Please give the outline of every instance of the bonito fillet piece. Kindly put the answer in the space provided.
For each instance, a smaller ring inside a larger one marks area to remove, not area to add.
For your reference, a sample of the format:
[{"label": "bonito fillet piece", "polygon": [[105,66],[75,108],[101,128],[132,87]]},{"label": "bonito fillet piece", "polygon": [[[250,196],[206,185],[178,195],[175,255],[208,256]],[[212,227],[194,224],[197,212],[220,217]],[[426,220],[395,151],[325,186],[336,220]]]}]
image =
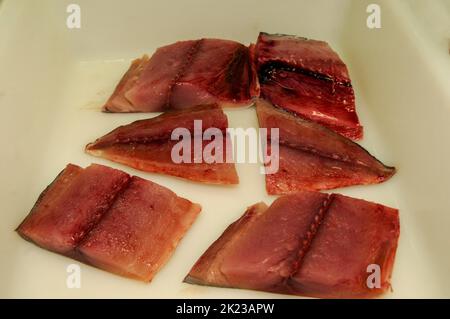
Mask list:
[{"label": "bonito fillet piece", "polygon": [[258,66],[260,67],[268,63],[277,63],[291,66],[308,72],[311,74],[318,74],[342,84],[350,83],[350,77],[346,66],[337,53],[333,51],[329,44],[323,41],[290,35],[280,34],[269,34],[264,32],[260,32],[256,45],[255,50]]},{"label": "bonito fillet piece", "polygon": [[[257,99],[256,108],[260,127],[268,129],[268,138],[270,138],[271,128],[279,128],[279,167],[277,171],[271,174],[265,174],[266,186],[268,194],[287,194],[302,190],[322,190],[354,185],[361,185],[381,183],[395,174],[395,168],[384,165],[363,148],[352,141],[319,124],[305,120],[274,106],[262,99]],[[268,144],[268,153],[272,152],[269,142]]]},{"label": "bonito fillet piece", "polygon": [[94,164],[84,169],[70,163],[47,188],[41,195],[30,213],[16,230],[21,236],[45,249],[65,255],[102,269],[124,276],[149,282],[172,254],[178,243],[195,219],[202,207],[178,196],[168,189],[154,183],[105,166]]},{"label": "bonito fillet piece", "polygon": [[88,263],[102,269],[125,276],[145,281],[150,281],[156,273],[165,263],[172,254],[179,241],[190,227],[200,210],[200,206],[178,196],[168,189],[138,177],[134,176],[127,187],[118,197],[108,212],[96,227],[88,234],[76,249]]},{"label": "bonito fillet piece", "polygon": [[356,114],[354,93],[346,65],[326,42],[286,35],[274,34],[269,34],[261,32],[255,47],[255,57],[261,90],[261,97],[270,101],[275,105],[290,111],[303,118],[317,122],[349,138],[356,140],[361,139],[363,135],[363,129]]},{"label": "bonito fillet piece", "polygon": [[[232,145],[229,134],[227,134],[228,120],[220,107],[216,105],[203,105],[184,110],[167,112],[154,118],[137,121],[117,128],[94,142],[87,145],[85,150],[89,154],[107,159],[144,171],[166,174],[183,178],[198,182],[217,184],[237,184],[239,181],[232,158]],[[174,160],[172,152],[177,143],[182,143],[178,139],[172,140],[171,135],[175,129],[183,129],[189,132],[190,151],[189,160],[180,162]],[[203,139],[209,129],[215,129],[221,134],[221,141],[212,136],[209,140]],[[203,151],[209,146],[217,146],[215,153],[210,156],[208,152]],[[201,121],[201,127],[197,132],[195,128],[195,121]],[[199,146],[196,153],[195,145]]]},{"label": "bonito fillet piece", "polygon": [[[262,203],[251,206],[242,217],[227,228],[220,238],[214,242],[196,263],[186,277],[184,282],[206,285],[251,289],[277,293],[329,298],[349,298],[372,297],[382,294],[390,289],[390,281],[399,234],[399,219],[397,210],[378,204],[336,194],[327,194],[306,191],[277,198],[269,208]],[[380,266],[379,287],[368,285],[372,273],[367,271],[374,265]]]},{"label": "bonito fillet piece", "polygon": [[201,39],[199,40],[180,41],[160,48],[149,58],[145,55],[141,58],[134,61],[117,86],[114,92],[102,109],[108,112],[159,112],[171,109],[183,109],[198,105],[217,103],[223,107],[247,106],[251,104],[252,94],[256,92],[257,83],[252,71],[249,50],[246,46],[234,41],[215,39]]},{"label": "bonito fillet piece", "polygon": [[100,165],[94,164],[84,169],[72,164],[68,165],[47,188],[43,191],[30,213],[17,229],[21,236],[48,250],[67,255],[71,255],[78,244],[85,236],[99,221],[108,210],[118,194],[129,182],[129,175],[119,170]]}]

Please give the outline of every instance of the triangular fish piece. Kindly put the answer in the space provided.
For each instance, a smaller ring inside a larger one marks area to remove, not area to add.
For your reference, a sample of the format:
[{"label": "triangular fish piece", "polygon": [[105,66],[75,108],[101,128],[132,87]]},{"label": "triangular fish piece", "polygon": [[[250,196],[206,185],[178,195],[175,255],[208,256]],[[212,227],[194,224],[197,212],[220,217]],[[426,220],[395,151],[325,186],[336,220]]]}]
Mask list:
[{"label": "triangular fish piece", "polygon": [[[175,176],[199,182],[215,184],[237,184],[239,180],[233,163],[228,160],[232,151],[230,138],[226,132],[228,125],[227,117],[218,105],[209,105],[199,106],[189,109],[177,111],[167,112],[154,118],[136,121],[127,125],[121,126],[86,146],[86,152],[92,155],[108,159],[143,171],[161,173]],[[207,158],[203,157],[199,163],[194,160],[195,153],[194,148],[195,143],[202,143],[202,150],[213,141],[202,141],[202,135],[209,128],[216,128],[223,133],[223,138],[219,148],[223,154],[222,161],[208,163]],[[172,130],[185,127],[191,134],[191,163],[175,163],[172,158],[172,149],[180,141],[171,139]],[[202,128],[200,135],[194,129],[195,120],[201,120]]]},{"label": "triangular fish piece", "polygon": [[[301,190],[322,190],[354,185],[374,184],[383,182],[391,177],[395,172],[395,168],[384,165],[359,145],[337,133],[319,124],[305,120],[290,113],[275,107],[264,99],[257,99],[256,106],[259,122],[261,128],[267,128],[270,137],[271,128],[279,128],[279,170],[275,173],[266,175],[266,187],[269,194],[286,194]],[[270,142],[268,146],[270,152]]]}]

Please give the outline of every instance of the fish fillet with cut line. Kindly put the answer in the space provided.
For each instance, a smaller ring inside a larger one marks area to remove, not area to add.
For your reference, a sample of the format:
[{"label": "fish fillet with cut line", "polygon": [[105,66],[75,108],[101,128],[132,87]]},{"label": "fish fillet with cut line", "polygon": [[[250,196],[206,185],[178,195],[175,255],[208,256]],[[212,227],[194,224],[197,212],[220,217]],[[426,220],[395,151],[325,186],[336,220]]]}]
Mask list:
[{"label": "fish fillet with cut line", "polygon": [[[194,265],[184,280],[188,283],[225,287],[250,289],[278,293],[328,298],[350,298],[375,297],[388,291],[391,287],[390,282],[400,229],[398,210],[378,204],[337,194],[326,194],[315,192],[305,191],[281,197],[274,201],[270,207],[260,203],[250,206],[242,217],[228,227],[225,231],[207,250]],[[370,288],[367,284],[368,277],[372,273],[367,271],[369,265],[378,265],[381,271],[379,275],[380,287]]]},{"label": "fish fillet with cut line", "polygon": [[[205,105],[183,110],[167,112],[154,118],[134,122],[117,128],[109,133],[86,146],[86,152],[92,155],[108,159],[143,171],[161,173],[179,177],[199,182],[215,184],[237,184],[239,180],[231,157],[232,153],[230,136],[227,134],[228,120],[220,107],[216,105]],[[221,161],[213,161],[213,158],[206,158],[201,154],[200,162],[195,162],[194,158],[195,154],[194,146],[197,142],[202,144],[200,152],[208,145],[214,141],[204,140],[201,135],[209,128],[216,128],[222,133],[223,137],[218,149],[222,152]],[[172,149],[180,141],[171,139],[172,131],[177,128],[186,128],[191,134],[191,158],[189,163],[176,163],[172,158]],[[202,130],[199,136],[194,129],[194,120],[202,120]]]},{"label": "fish fillet with cut line", "polygon": [[70,163],[42,193],[30,213],[18,228],[19,235],[49,250],[70,256],[81,240],[98,222],[108,210],[115,198],[128,183],[130,178],[128,174],[121,171],[104,166],[94,164],[84,169]]},{"label": "fish fillet with cut line", "polygon": [[363,129],[359,122],[355,107],[355,97],[346,65],[326,42],[287,35],[261,33],[255,47],[255,57],[261,92],[261,97],[280,107],[293,112],[300,117],[317,122],[349,138],[357,140],[363,137]]},{"label": "fish fillet with cut line", "polygon": [[113,204],[108,212],[96,227],[88,234],[77,248],[83,259],[90,264],[102,269],[125,276],[145,281],[150,281],[156,273],[166,262],[173,252],[179,241],[190,227],[200,210],[200,206],[177,196],[173,192],[166,188],[138,177],[133,176],[128,186]]},{"label": "fish fillet with cut line", "polygon": [[215,103],[223,107],[232,107],[247,106],[251,104],[252,94],[257,94],[257,82],[252,69],[249,50],[246,46],[234,41],[217,39],[202,39],[196,40],[181,41],[159,48],[150,58],[146,55],[133,61],[130,67],[120,81],[115,90],[102,109],[107,112],[159,112],[168,110],[189,108],[196,105],[211,104]]},{"label": "fish fillet with cut line", "polygon": [[[317,123],[305,120],[274,106],[262,99],[257,99],[256,108],[260,127],[268,129],[268,140],[270,136],[271,128],[279,128],[279,170],[272,174],[265,174],[266,186],[268,194],[285,194],[295,192],[299,190],[322,190],[354,185],[361,185],[381,183],[395,174],[395,168],[384,165],[363,148],[350,140]],[[267,143],[268,152],[271,152],[270,143]]]},{"label": "fish fillet with cut line", "polygon": [[84,169],[70,163],[42,193],[30,213],[18,227],[17,232],[24,238],[43,248],[78,260],[101,269],[134,279],[150,281],[172,254],[178,243],[195,219],[202,207],[178,196],[167,188],[135,176],[131,176],[119,170],[100,165],[94,164]]}]

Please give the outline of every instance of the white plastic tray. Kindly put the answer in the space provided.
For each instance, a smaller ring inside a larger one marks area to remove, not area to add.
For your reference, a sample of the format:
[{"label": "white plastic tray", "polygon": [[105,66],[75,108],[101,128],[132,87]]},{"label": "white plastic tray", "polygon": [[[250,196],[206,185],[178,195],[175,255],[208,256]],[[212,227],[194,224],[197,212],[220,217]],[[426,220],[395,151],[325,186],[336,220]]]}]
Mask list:
[{"label": "white plastic tray", "polygon": [[[368,1],[244,1],[238,0],[216,1],[201,0],[187,1],[0,1],[0,144],[1,154],[0,217],[0,297],[47,297],[220,298],[276,298],[285,296],[252,291],[195,286],[182,283],[183,278],[200,255],[222,232],[227,225],[239,217],[249,205],[262,200],[269,203],[275,199],[267,195],[258,165],[244,164],[237,167],[241,182],[237,187],[205,186],[166,176],[141,172],[87,155],[83,151],[84,145],[119,125],[150,116],[146,114],[103,114],[100,108],[129,64],[129,60],[176,40],[210,37],[233,39],[247,44],[255,40],[259,31],[295,34],[328,41],[339,53],[347,64],[355,87],[358,111],[365,130],[364,146],[383,161],[398,167],[398,174],[382,185],[345,188],[338,192],[400,208],[401,234],[392,282],[394,291],[385,297],[450,297],[450,168],[448,164],[450,129],[450,60],[447,44],[439,33],[427,34],[434,26],[427,24],[428,18],[418,19],[421,1],[378,1],[382,10],[382,29],[372,30],[366,27]],[[39,194],[68,162],[84,166],[96,161],[153,180],[202,205],[203,211],[170,260],[149,285],[113,275],[81,264],[81,289],[66,288],[66,267],[74,261],[38,248],[20,238],[14,230],[29,211]],[[226,112],[232,127],[258,127],[254,108]],[[68,29],[66,7],[74,2],[81,6],[81,29]],[[434,8],[443,22],[450,7],[446,1],[434,1]]]}]

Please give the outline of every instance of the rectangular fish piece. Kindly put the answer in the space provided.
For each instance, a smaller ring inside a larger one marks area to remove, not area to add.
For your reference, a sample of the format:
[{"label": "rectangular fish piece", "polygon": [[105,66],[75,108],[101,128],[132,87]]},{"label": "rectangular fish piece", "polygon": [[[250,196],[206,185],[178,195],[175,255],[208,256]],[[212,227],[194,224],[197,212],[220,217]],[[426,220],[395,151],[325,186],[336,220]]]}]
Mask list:
[{"label": "rectangular fish piece", "polygon": [[354,92],[346,65],[326,42],[293,36],[276,34],[269,34],[261,32],[255,47],[255,61],[260,84],[261,97],[268,100],[277,106],[294,113],[298,116],[308,120],[314,121],[331,129],[351,139],[358,140],[363,137],[363,130],[356,113]]},{"label": "rectangular fish piece", "polygon": [[30,213],[17,229],[18,233],[25,238],[48,250],[67,255],[71,255],[76,247],[83,238],[98,222],[108,210],[117,195],[129,182],[129,175],[121,171],[101,165],[94,164],[84,169],[70,163],[46,189],[40,196]]},{"label": "rectangular fish piece", "polygon": [[[239,180],[232,157],[232,142],[230,136],[227,132],[228,124],[227,116],[217,104],[196,106],[192,108],[167,112],[153,118],[136,121],[119,127],[86,146],[85,151],[92,155],[108,159],[143,171],[161,173],[187,179],[198,182],[214,184],[238,184]],[[178,151],[177,155],[183,152],[183,161],[174,160],[174,150],[185,141],[186,145],[182,151]],[[170,138],[175,130],[184,130],[189,137],[179,136],[179,140]],[[215,130],[219,136],[208,136],[208,131]],[[205,152],[208,148],[216,150],[213,152]],[[199,124],[196,129],[195,123]]]},{"label": "rectangular fish piece", "polygon": [[200,206],[178,196],[168,189],[133,175],[128,186],[117,198],[105,216],[85,238],[76,249],[88,263],[102,269],[124,276],[146,281],[150,281],[156,273],[166,262],[181,239],[194,221],[200,210]]},{"label": "rectangular fish piece", "polygon": [[249,106],[252,102],[252,95],[256,90],[257,86],[256,79],[253,73],[249,48],[235,41],[216,39],[201,39],[195,40],[181,41],[159,48],[150,58],[146,55],[133,61],[129,69],[122,78],[111,96],[103,107],[104,112],[160,112],[172,109],[183,109],[198,105],[215,103],[223,107],[230,107]]},{"label": "rectangular fish piece", "polygon": [[[244,215],[228,227],[219,239],[215,241],[199,259],[185,278],[185,282],[204,285],[250,289],[278,293],[327,298],[365,298],[374,297],[387,292],[391,287],[390,283],[400,230],[398,210],[378,204],[337,194],[328,194],[304,191],[278,198],[268,207],[263,203],[256,204],[247,209]],[[379,269],[373,286],[371,277],[374,265]]]},{"label": "rectangular fish piece", "polygon": [[168,189],[152,182],[102,165],[94,164],[84,169],[70,163],[47,188],[41,195],[30,213],[18,227],[17,232],[24,238],[43,248],[78,260],[101,269],[134,279],[150,281],[172,254],[178,243],[194,221],[201,209],[199,205],[178,196]]}]

